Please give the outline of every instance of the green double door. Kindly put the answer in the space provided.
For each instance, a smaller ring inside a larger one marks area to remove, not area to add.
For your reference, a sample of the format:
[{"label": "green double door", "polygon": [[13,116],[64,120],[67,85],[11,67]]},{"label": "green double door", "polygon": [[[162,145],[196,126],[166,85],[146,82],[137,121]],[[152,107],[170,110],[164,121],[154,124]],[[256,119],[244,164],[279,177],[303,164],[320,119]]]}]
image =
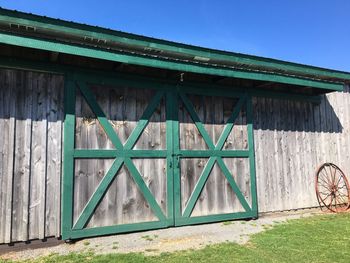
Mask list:
[{"label": "green double door", "polygon": [[114,79],[90,77],[85,75],[77,75],[66,80],[65,99],[63,191],[62,196],[62,239],[70,239],[109,234],[228,220],[232,219],[257,217],[257,202],[256,195],[251,98],[246,94],[238,94],[228,90],[210,90],[121,78]]}]

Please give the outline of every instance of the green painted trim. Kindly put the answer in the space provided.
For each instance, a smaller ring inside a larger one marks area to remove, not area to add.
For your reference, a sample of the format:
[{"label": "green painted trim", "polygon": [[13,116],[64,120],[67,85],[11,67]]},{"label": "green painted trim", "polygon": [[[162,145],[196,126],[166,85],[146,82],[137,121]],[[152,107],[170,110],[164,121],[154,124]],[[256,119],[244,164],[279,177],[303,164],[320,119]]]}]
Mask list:
[{"label": "green painted trim", "polygon": [[175,208],[174,204],[175,200],[174,192],[174,171],[173,166],[174,160],[173,156],[174,140],[173,136],[174,108],[174,103],[176,103],[173,97],[173,93],[168,91],[166,94],[166,130],[167,164],[167,169],[166,173],[167,179],[167,212],[168,220],[172,220],[170,225],[175,225]]},{"label": "green painted trim", "polygon": [[113,149],[108,150],[104,149],[105,150],[97,149],[75,149],[73,152],[73,157],[79,159],[91,159],[104,158],[113,159],[117,157],[121,157],[122,154],[117,150],[113,150]]},{"label": "green painted trim", "polygon": [[[137,88],[144,88],[168,90],[172,90],[174,88],[170,85],[177,85],[186,91],[186,93],[192,93],[213,96],[238,97],[243,93],[247,93],[255,97],[264,97],[288,100],[297,100],[306,101],[319,104],[322,100],[322,96],[305,95],[283,92],[270,91],[266,90],[250,89],[249,90],[236,87],[202,83],[197,83],[189,82],[178,84],[170,82],[165,79],[153,78],[149,78],[125,73],[107,72],[82,68],[51,64],[40,62],[34,62],[25,60],[11,59],[0,56],[0,67],[5,68],[42,72],[58,74],[66,74],[70,72],[76,72],[80,79],[86,79],[87,82],[103,85],[122,85]],[[215,89],[215,93],[211,92]]]},{"label": "green painted trim", "polygon": [[90,237],[106,235],[109,235],[113,233],[117,234],[120,233],[124,233],[128,232],[148,230],[155,229],[165,228],[170,224],[166,221],[153,221],[151,222],[143,222],[130,224],[126,224],[110,226],[97,227],[91,228],[87,228],[79,230],[72,230],[67,233],[66,234],[66,238],[64,239],[76,239]]},{"label": "green painted trim", "polygon": [[92,111],[96,116],[99,122],[103,128],[109,138],[115,147],[119,150],[123,149],[123,146],[120,140],[114,130],[111,124],[107,118],[105,114],[98,104],[94,95],[89,88],[84,82],[81,81],[77,83],[77,84],[82,94],[90,107]]},{"label": "green painted trim", "polygon": [[0,35],[0,43],[37,49],[56,52],[93,58],[119,62],[143,66],[167,69],[180,71],[229,77],[246,79],[267,81],[294,85],[311,87],[330,90],[341,91],[343,88],[343,84],[323,81],[317,81],[305,78],[301,78],[290,76],[286,76],[263,72],[245,71],[225,68],[221,67],[202,65],[194,63],[186,63],[177,61],[163,60],[159,58],[155,58],[133,55],[128,55],[121,53],[98,49],[90,47],[84,47],[76,45],[60,43],[56,41],[42,40],[30,37],[17,36],[8,34],[2,32]]},{"label": "green painted trim", "polygon": [[63,239],[67,239],[67,233],[72,230],[73,221],[73,205],[72,201],[74,197],[73,191],[74,173],[74,160],[73,156],[75,135],[74,131],[75,129],[75,101],[76,91],[74,83],[72,80],[70,75],[67,75],[65,80],[64,101],[65,107],[64,105],[65,115],[64,123],[63,140],[63,178],[61,200],[62,205],[61,208],[61,231]]},{"label": "green painted trim", "polygon": [[252,209],[253,217],[257,218],[258,216],[258,207],[257,192],[256,179],[255,158],[254,138],[253,117],[253,108],[252,99],[250,95],[247,100],[247,118],[248,140],[249,156],[250,174],[250,181],[251,191],[252,205]]},{"label": "green painted trim", "polygon": [[157,92],[149,103],[143,114],[137,124],[137,125],[132,132],[126,142],[124,146],[124,149],[132,149],[136,143],[140,136],[143,131],[149,122],[149,120],[159,104],[161,100],[164,95],[164,91],[157,91]]},{"label": "green painted trim", "polygon": [[[74,229],[83,229],[86,225],[88,221],[92,216],[96,208],[101,201],[107,190],[114,179],[117,175],[118,172],[122,166],[124,162],[124,158],[118,158],[116,159],[115,159],[112,165],[108,171],[102,179],[97,188],[87,203],[80,215],[73,228]],[[74,201],[72,199],[70,202]]]},{"label": "green painted trim", "polygon": [[165,150],[121,150],[123,151],[115,150],[110,150],[90,149],[75,149],[73,154],[74,158],[87,159],[105,158],[110,159],[120,157],[141,158],[166,158],[167,156],[167,151]]},{"label": "green painted trim", "polygon": [[130,158],[125,158],[125,164],[130,173],[133,178],[139,189],[155,214],[160,220],[161,221],[166,221],[167,219],[163,213],[163,212],[153,195],[146,184],[145,183],[141,175]]},{"label": "green painted trim", "polygon": [[180,226],[191,225],[209,223],[223,221],[238,219],[250,218],[253,217],[252,213],[250,212],[234,212],[236,213],[219,214],[215,215],[211,215],[194,217],[184,218],[185,217],[180,218],[176,218],[176,226]]},{"label": "green painted trim", "polygon": [[180,150],[180,154],[182,158],[192,158],[213,157],[228,157],[245,158],[249,158],[251,153],[247,150]]},{"label": "green painted trim", "polygon": [[[235,193],[243,207],[248,213],[251,209],[247,203],[243,195],[240,191],[233,178],[231,174],[222,160],[221,157],[215,157],[212,155],[209,159],[200,176],[188,201],[183,213],[182,217],[186,218],[190,217],[195,205],[204,186],[215,163],[217,161],[229,183],[231,187]],[[244,104],[247,100],[247,95],[245,94],[240,98],[238,102],[235,106],[231,115],[227,122],[223,131],[215,147],[215,151],[220,151],[228,137],[233,127],[235,120],[238,116]],[[251,149],[249,149],[249,158],[251,155]],[[193,108],[193,104],[189,106]],[[210,136],[209,139],[211,141]]]},{"label": "green painted trim", "polygon": [[217,158],[217,162],[222,171],[224,175],[228,181],[232,189],[236,195],[246,212],[250,212],[251,210],[251,209],[242,193],[239,188],[235,182],[231,173],[228,169],[225,164],[221,158]]},{"label": "green painted trim", "polygon": [[[179,115],[179,105],[178,88],[176,85],[176,90],[168,93],[170,94],[169,98],[172,102],[172,132],[173,140],[172,157],[173,167],[174,201],[174,212],[175,218],[180,217],[182,213],[181,214],[182,209],[181,204],[181,179],[180,168],[177,163],[178,157],[180,153],[180,146]],[[176,225],[176,218],[175,223]]]},{"label": "green painted trim", "polygon": [[236,63],[250,66],[263,67],[263,70],[272,69],[287,71],[287,73],[304,74],[328,77],[344,79],[350,80],[350,74],[346,72],[289,62],[273,59],[231,52],[217,50],[157,39],[97,27],[70,22],[18,12],[2,9],[0,9],[0,21],[7,24],[11,23],[29,26],[47,30],[55,33],[53,34],[61,33],[84,39],[84,37],[90,37],[96,39],[102,39],[108,42],[114,42],[121,43],[130,47],[142,50],[149,49],[168,52],[172,52],[176,54],[182,54],[193,57],[200,57],[232,63]]},{"label": "green painted trim", "polygon": [[[249,206],[234,180],[230,172],[225,165],[221,157],[240,158],[249,158],[250,166],[254,168],[254,178],[251,171],[251,180],[255,179],[254,150],[251,146],[252,126],[249,135],[249,150],[221,150],[232,128],[234,122],[244,102],[251,105],[251,97],[246,101],[247,95],[241,93],[239,101],[233,109],[232,113],[216,146],[210,150],[180,150],[179,125],[178,115],[179,85],[175,90],[169,91],[175,87],[164,86],[165,93],[160,89],[145,110],[142,120],[146,120],[139,127],[132,132],[134,139],[129,139],[128,148],[132,147],[147,124],[147,119],[151,116],[162,97],[166,94],[166,136],[167,150],[131,150],[122,145],[120,149],[101,150],[97,149],[74,149],[75,109],[75,96],[66,96],[66,112],[73,112],[72,116],[73,123],[69,126],[69,121],[65,127],[71,136],[70,151],[66,151],[69,147],[65,145],[65,160],[71,163],[71,167],[64,165],[64,169],[70,169],[63,179],[67,179],[66,175],[71,176],[70,185],[65,187],[73,194],[74,164],[74,158],[116,158],[110,169],[100,183],[95,192],[86,205],[74,226],[72,228],[73,197],[62,199],[65,207],[62,213],[62,222],[68,222],[62,232],[64,239],[106,234],[136,231],[140,228],[150,229],[154,226],[158,228],[175,225],[202,223],[233,219],[242,217],[257,217],[257,200],[252,189],[252,210]],[[125,164],[134,180],[160,222],[153,222],[101,227],[89,229],[85,228],[88,222],[123,163]],[[216,161],[228,180],[231,187],[236,194],[246,212],[205,216],[201,217],[190,217],[196,202]],[[167,217],[165,215],[130,158],[154,158],[167,158]],[[177,159],[188,157],[193,158],[198,156],[205,156],[210,157],[191,196],[183,214],[181,212],[181,196],[180,167],[175,164]],[[247,122],[251,125],[252,109],[247,109]],[[93,108],[102,115],[96,100],[92,104],[90,99],[90,105],[97,104]],[[75,93],[74,82],[69,82],[73,88],[65,94]],[[189,89],[188,92],[196,92],[198,91]],[[255,180],[252,185],[256,189]],[[70,207],[70,215],[66,210]],[[65,113],[68,118],[69,114]]]}]

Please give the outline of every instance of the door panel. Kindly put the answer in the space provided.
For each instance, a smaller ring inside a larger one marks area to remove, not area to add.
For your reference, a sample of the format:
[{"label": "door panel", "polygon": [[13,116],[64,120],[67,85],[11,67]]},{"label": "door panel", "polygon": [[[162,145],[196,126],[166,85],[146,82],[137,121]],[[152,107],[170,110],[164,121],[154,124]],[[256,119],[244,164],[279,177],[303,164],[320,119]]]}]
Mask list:
[{"label": "door panel", "polygon": [[173,135],[178,142],[179,148],[174,147],[174,155],[178,163],[175,173],[175,180],[178,180],[179,189],[174,189],[180,193],[176,201],[181,203],[177,207],[175,221],[177,225],[183,225],[201,222],[216,221],[226,218],[253,217],[255,213],[252,208],[251,170],[250,163],[252,147],[248,147],[247,96],[229,98],[229,97],[195,95],[180,92],[178,98],[179,103],[178,118],[179,133]]},{"label": "door panel", "polygon": [[[130,231],[141,229],[157,228],[169,226],[172,221],[168,216],[168,196],[172,194],[172,189],[168,189],[168,164],[167,157],[165,92],[160,90],[130,88],[119,86],[106,86],[90,84],[83,81],[76,81],[71,84],[71,95],[75,97],[74,104],[74,109],[75,123],[71,122],[73,129],[75,145],[70,152],[65,151],[65,158],[73,161],[73,181],[65,191],[72,194],[71,206],[72,216],[71,221],[66,218],[69,214],[67,209],[63,211],[63,218],[69,225],[69,231],[65,227],[64,236],[75,237]],[[65,172],[65,181],[67,177],[68,168]]]},{"label": "door panel", "polygon": [[190,90],[169,88],[158,86],[154,89],[142,89],[136,85],[87,83],[83,77],[67,80],[66,91],[66,113],[64,138],[64,171],[62,223],[62,231],[64,239],[160,228],[177,225],[184,225],[257,216],[252,123],[251,118],[251,100],[244,94],[232,94],[225,92],[218,96],[192,94]]}]

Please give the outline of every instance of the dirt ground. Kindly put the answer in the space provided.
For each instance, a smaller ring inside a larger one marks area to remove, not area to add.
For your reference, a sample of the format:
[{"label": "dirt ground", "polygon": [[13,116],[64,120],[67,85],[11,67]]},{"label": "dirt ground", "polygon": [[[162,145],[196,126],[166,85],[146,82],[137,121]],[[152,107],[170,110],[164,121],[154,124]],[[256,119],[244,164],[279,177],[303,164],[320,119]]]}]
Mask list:
[{"label": "dirt ground", "polygon": [[5,259],[22,260],[36,258],[54,253],[63,255],[73,252],[93,252],[97,254],[119,253],[140,252],[150,255],[159,254],[163,252],[171,252],[179,250],[194,249],[199,249],[211,244],[226,242],[233,242],[241,244],[248,242],[250,236],[265,230],[276,224],[284,222],[287,220],[310,216],[319,213],[319,210],[302,210],[298,211],[294,211],[266,214],[261,216],[256,220],[244,221],[240,220],[209,224],[171,228],[134,233],[84,239],[71,244],[56,241],[46,244],[42,243],[40,248],[34,245],[19,245],[0,250],[0,258]]}]

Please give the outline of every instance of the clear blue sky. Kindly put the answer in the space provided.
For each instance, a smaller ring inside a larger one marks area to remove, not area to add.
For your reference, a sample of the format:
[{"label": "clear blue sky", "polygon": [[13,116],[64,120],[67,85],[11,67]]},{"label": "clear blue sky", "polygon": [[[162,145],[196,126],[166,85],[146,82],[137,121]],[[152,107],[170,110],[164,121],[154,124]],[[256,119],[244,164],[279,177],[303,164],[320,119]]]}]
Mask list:
[{"label": "clear blue sky", "polygon": [[174,41],[218,49],[250,54],[336,69],[350,71],[350,0],[239,0],[207,1],[161,0],[153,1],[129,0],[117,1],[107,0],[103,1],[93,0],[50,0],[0,0],[1,7],[78,22]]}]

